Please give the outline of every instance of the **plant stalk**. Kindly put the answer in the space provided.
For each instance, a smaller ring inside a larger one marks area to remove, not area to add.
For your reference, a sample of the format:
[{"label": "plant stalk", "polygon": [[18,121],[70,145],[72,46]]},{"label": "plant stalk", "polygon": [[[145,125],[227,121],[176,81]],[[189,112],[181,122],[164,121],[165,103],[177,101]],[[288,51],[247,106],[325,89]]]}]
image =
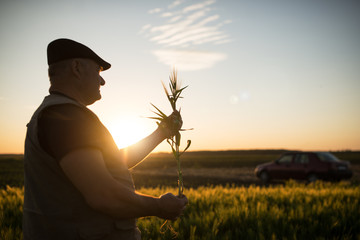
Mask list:
[{"label": "plant stalk", "polygon": [[[191,140],[188,140],[186,148],[180,154],[180,149],[181,135],[179,131],[175,136],[169,137],[167,141],[171,147],[174,157],[177,162],[178,180],[178,196],[181,197],[183,196],[183,178],[181,169],[180,156],[189,148],[191,144]],[[162,82],[163,87],[170,104],[172,108],[173,112],[177,111],[176,107],[176,103],[178,99],[183,97],[180,96],[183,90],[187,88],[187,86],[182,88],[180,87],[180,83],[177,78],[177,71],[174,69],[170,75],[169,90],[167,89],[166,85]],[[157,116],[150,118],[160,121],[160,122],[156,122],[160,125],[161,122],[167,119],[167,116],[158,108],[155,105],[151,104],[158,112],[154,112]],[[180,131],[191,130],[193,129],[180,129]],[[180,112],[181,108],[179,111]]]},{"label": "plant stalk", "polygon": [[179,149],[179,145],[180,144],[176,143],[176,158],[178,170],[178,186],[179,194],[178,192],[179,197],[182,197],[183,195],[183,181],[181,168],[180,157]]}]

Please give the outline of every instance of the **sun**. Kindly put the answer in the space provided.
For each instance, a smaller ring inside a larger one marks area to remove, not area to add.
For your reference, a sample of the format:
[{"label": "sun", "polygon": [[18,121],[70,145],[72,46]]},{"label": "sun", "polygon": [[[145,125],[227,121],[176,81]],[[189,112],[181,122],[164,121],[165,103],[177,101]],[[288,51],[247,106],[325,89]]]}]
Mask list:
[{"label": "sun", "polygon": [[132,117],[122,117],[121,119],[117,119],[113,122],[107,125],[110,132],[119,149],[124,148],[137,142],[145,137],[149,131],[149,126],[143,122],[140,118]]}]

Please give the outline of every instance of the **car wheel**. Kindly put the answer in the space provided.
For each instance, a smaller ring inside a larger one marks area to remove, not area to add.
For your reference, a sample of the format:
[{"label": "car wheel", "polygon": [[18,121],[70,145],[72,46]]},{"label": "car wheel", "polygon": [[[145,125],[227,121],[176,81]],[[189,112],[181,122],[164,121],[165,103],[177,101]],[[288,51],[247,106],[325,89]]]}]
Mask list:
[{"label": "car wheel", "polygon": [[309,183],[314,182],[318,180],[318,178],[316,174],[312,174],[308,175],[307,179]]},{"label": "car wheel", "polygon": [[267,183],[269,180],[269,176],[267,172],[266,171],[262,171],[260,174],[260,176],[259,176],[261,181],[264,183]]}]

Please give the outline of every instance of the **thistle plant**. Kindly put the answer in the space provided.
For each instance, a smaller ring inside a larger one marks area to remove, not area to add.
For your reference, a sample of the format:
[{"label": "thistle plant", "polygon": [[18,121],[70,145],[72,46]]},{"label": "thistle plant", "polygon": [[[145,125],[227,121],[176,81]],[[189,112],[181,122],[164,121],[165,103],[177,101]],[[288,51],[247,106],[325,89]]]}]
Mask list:
[{"label": "thistle plant", "polygon": [[[183,178],[181,169],[180,156],[189,148],[191,144],[191,140],[187,140],[187,145],[184,150],[180,153],[180,146],[181,136],[180,131],[191,130],[189,129],[181,129],[177,131],[180,124],[179,119],[173,119],[174,123],[170,124],[174,129],[170,129],[172,132],[176,132],[175,135],[167,138],[167,142],[171,147],[172,153],[174,157],[177,162],[178,180],[178,193],[179,197],[183,197]],[[188,87],[188,86],[181,88],[180,83],[177,77],[177,72],[174,68],[170,74],[169,81],[169,86],[170,92],[167,88],[163,82],[162,83],[164,90],[172,108],[173,112],[178,111],[180,114],[181,109],[177,110],[176,105],[178,99],[182,98],[181,95],[182,91]],[[170,126],[163,125],[168,119],[167,115],[165,114],[158,108],[155,105],[151,104],[157,111],[153,111],[158,117],[149,117],[152,119],[156,119],[159,127],[166,128]]]}]

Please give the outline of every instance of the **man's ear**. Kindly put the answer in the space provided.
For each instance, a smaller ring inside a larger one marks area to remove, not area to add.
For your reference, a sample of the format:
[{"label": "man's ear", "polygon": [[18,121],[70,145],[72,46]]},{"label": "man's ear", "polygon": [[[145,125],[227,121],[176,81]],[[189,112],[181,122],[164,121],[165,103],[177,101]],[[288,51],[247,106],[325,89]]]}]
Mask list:
[{"label": "man's ear", "polygon": [[83,66],[81,61],[79,60],[81,59],[73,59],[71,62],[71,71],[73,74],[77,79],[81,79],[81,78],[83,71]]}]

